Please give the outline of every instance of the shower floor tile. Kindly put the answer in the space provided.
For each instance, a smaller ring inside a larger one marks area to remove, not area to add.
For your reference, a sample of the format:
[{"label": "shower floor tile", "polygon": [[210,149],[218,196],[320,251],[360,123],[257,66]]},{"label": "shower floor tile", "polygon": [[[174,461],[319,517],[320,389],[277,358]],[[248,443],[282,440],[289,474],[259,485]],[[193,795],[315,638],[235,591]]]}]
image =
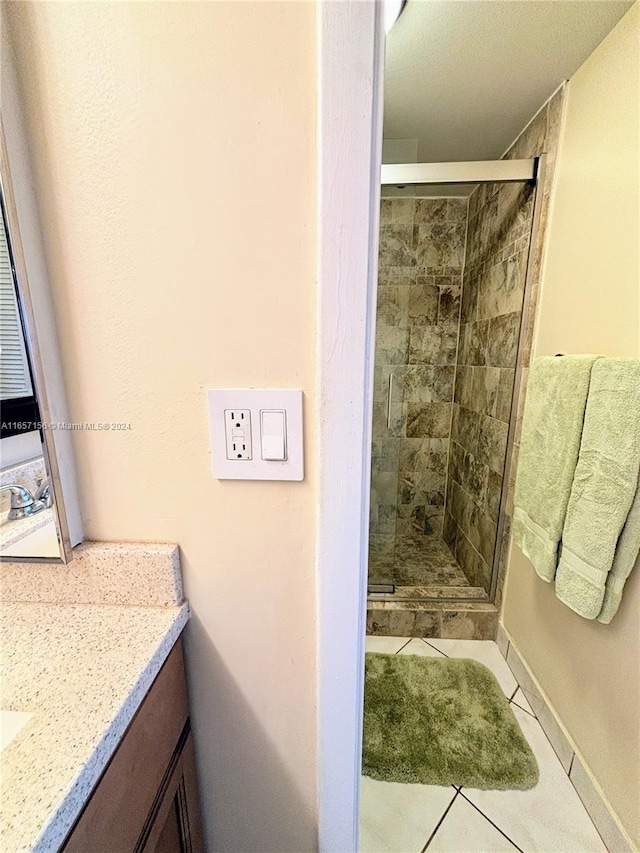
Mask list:
[{"label": "shower floor tile", "polygon": [[368,596],[370,600],[386,600],[391,601],[428,599],[432,601],[460,601],[464,602],[473,601],[488,602],[488,596],[484,588],[459,585],[446,585],[438,586],[433,584],[417,586],[395,584],[394,593],[380,593],[372,592]]},{"label": "shower floor tile", "polygon": [[369,583],[392,583],[401,586],[469,587],[469,582],[445,542],[439,536],[407,536],[396,540],[392,556],[371,552],[369,566]]},{"label": "shower floor tile", "polygon": [[495,674],[506,692],[513,690],[510,699],[514,713],[538,761],[540,776],[538,784],[530,791],[483,791],[465,788],[387,783],[363,778],[360,816],[360,853],[490,853],[513,850],[523,853],[548,853],[553,850],[568,853],[606,853],[606,849],[571,782],[533,713],[520,709],[521,693],[494,641],[451,641],[380,637],[367,637],[367,650],[384,653],[441,655],[451,657],[470,657],[481,661]]}]

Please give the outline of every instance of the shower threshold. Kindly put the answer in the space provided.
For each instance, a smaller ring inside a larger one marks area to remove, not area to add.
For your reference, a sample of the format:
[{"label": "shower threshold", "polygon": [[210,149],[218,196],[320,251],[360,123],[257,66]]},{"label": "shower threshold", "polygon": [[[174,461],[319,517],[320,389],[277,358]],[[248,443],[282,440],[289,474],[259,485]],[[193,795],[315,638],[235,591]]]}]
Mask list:
[{"label": "shower threshold", "polygon": [[377,594],[395,594],[396,590],[395,584],[391,583],[387,584],[381,583],[368,584],[367,591],[368,595]]},{"label": "shower threshold", "polygon": [[[375,601],[424,601],[428,600],[439,601],[476,601],[489,602],[489,597],[484,588],[469,586],[456,587],[448,586],[413,586],[372,584],[368,586],[367,594],[368,600]],[[380,588],[386,586],[385,590]]]},{"label": "shower threshold", "polygon": [[[452,551],[440,536],[411,535],[404,537],[395,537],[392,551],[374,547],[370,549],[367,606],[367,634],[382,636],[463,639],[494,639],[498,621],[498,609],[483,587],[470,582]],[[381,592],[382,586],[391,591]]]}]

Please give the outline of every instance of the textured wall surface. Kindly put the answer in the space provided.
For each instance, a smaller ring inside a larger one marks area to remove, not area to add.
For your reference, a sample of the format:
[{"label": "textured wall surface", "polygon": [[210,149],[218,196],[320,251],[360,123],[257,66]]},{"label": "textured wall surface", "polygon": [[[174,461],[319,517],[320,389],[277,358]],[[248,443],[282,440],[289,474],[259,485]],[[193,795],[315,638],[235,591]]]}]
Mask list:
[{"label": "textured wall surface", "polygon": [[[313,3],[2,3],[9,20],[23,92],[72,421],[129,421],[130,432],[74,432],[86,536],[93,539],[178,542],[192,618],[187,630],[187,666],[208,848],[217,851],[310,851],[316,848],[315,599],[314,541],[317,488],[315,465],[315,11]],[[206,392],[207,387],[302,387],[306,402],[306,480],[300,483],[214,481],[210,466]]]},{"label": "textured wall surface", "polygon": [[[371,577],[383,577],[397,550],[407,537],[442,534],[447,456],[449,447],[456,353],[457,349],[467,200],[444,199],[382,199],[381,210],[378,299],[376,338],[371,509]],[[392,379],[390,429],[387,425],[390,375]]]},{"label": "textured wall surface", "polygon": [[[559,352],[597,352],[609,356],[640,357],[640,282],[638,244],[640,229],[640,166],[637,147],[640,136],[640,6],[637,2],[567,84],[566,116],[557,159],[556,178],[543,275],[534,354],[547,355]],[[640,633],[640,565],[636,565],[626,585],[621,606],[610,626],[584,620],[556,599],[553,586],[540,581],[529,561],[513,546],[504,598],[504,623],[617,814],[638,848],[640,844],[640,763]]]}]

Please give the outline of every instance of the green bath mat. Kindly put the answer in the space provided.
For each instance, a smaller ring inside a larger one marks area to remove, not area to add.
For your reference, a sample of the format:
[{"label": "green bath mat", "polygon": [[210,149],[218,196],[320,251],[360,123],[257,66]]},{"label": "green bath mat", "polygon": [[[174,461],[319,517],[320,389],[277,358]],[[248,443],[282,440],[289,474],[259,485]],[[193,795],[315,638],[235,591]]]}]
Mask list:
[{"label": "green bath mat", "polygon": [[538,782],[537,762],[495,677],[484,665],[468,659],[440,659],[411,655],[366,654],[365,674],[363,773],[381,781],[443,785],[455,785],[486,789],[529,789]]}]

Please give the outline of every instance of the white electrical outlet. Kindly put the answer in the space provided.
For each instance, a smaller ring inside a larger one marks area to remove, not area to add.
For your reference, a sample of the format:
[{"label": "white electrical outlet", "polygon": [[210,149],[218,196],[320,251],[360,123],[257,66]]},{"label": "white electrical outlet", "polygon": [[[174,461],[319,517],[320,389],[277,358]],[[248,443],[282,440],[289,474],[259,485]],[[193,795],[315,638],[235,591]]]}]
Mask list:
[{"label": "white electrical outlet", "polygon": [[227,460],[252,460],[251,410],[246,409],[237,409],[225,409],[224,413]]}]

